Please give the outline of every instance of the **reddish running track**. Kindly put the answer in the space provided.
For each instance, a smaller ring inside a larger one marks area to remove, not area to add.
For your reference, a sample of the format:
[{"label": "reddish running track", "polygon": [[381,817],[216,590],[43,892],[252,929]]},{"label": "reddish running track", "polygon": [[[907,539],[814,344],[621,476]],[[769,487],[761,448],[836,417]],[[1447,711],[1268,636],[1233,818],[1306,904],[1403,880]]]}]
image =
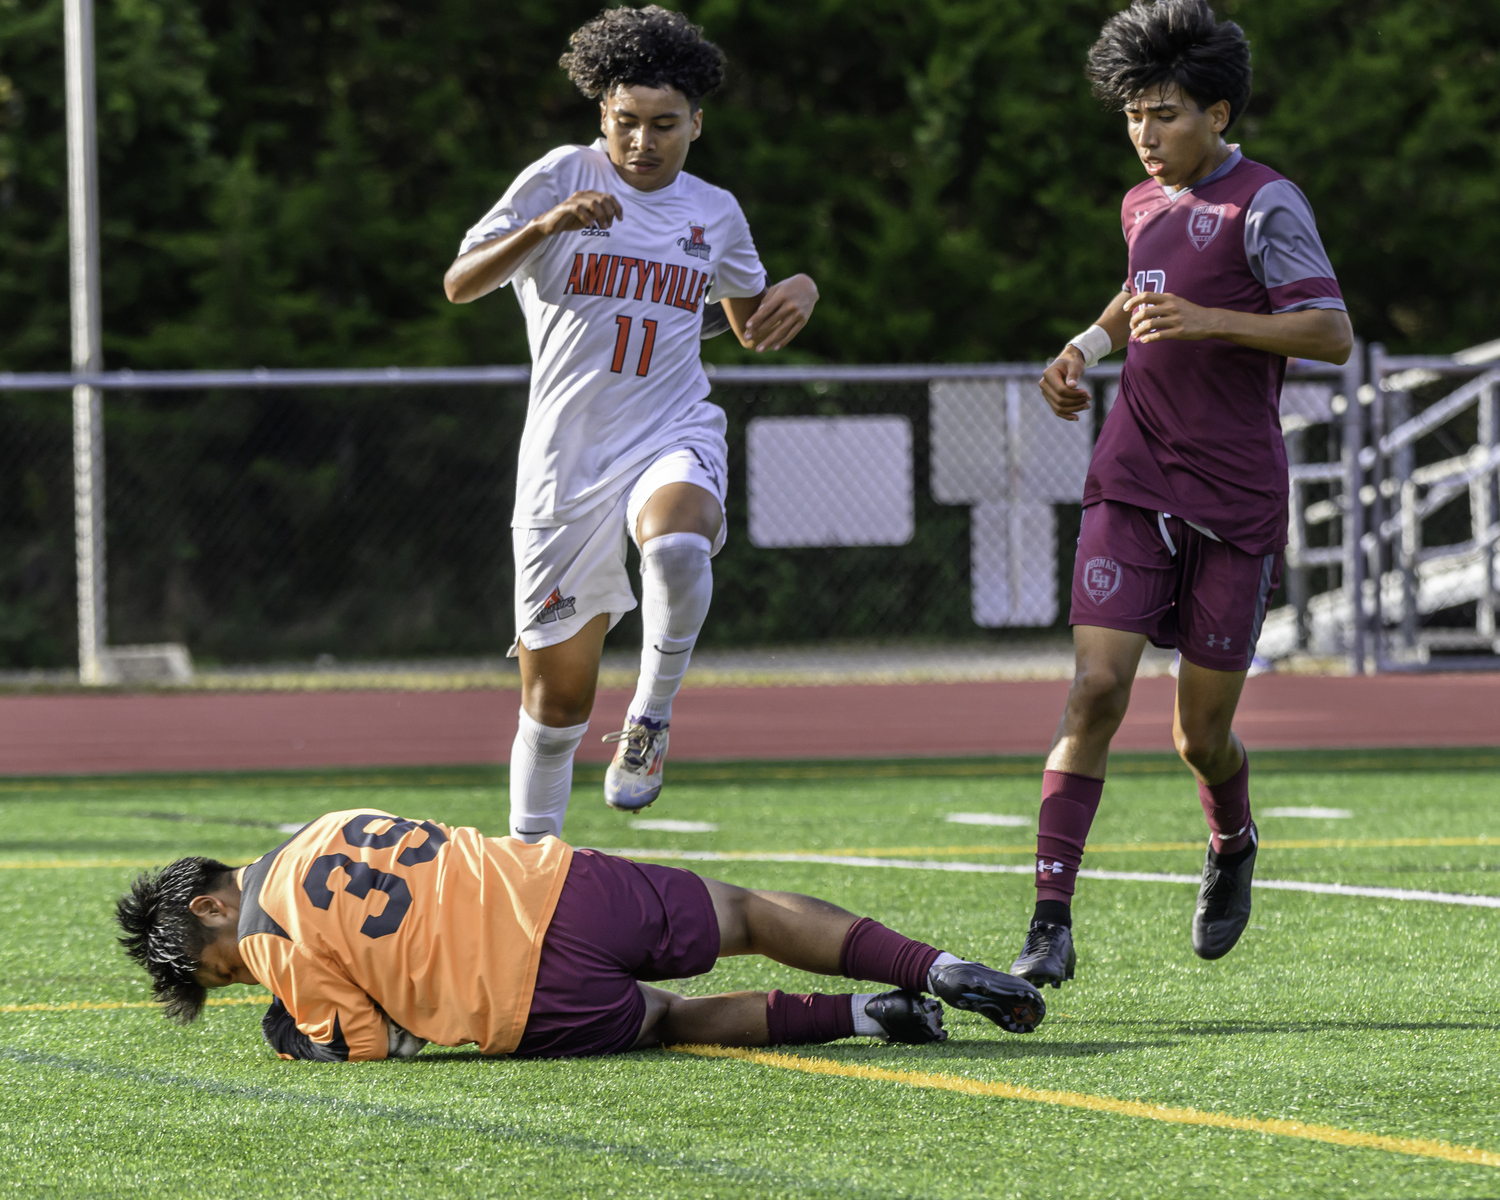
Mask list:
[{"label": "reddish running track", "polygon": [[[516,725],[517,692],[476,690],[447,692],[350,692],[57,695],[0,697],[0,775],[20,775],[495,763],[506,761]],[[1067,690],[1066,682],[990,682],[689,689],[681,695],[673,722],[672,757],[703,760],[975,756],[1043,752],[1048,748]],[[1500,745],[1500,673],[1354,678],[1263,676],[1248,682],[1236,726],[1248,746],[1264,749]],[[1151,677],[1137,682],[1130,712],[1114,744],[1118,750],[1171,751],[1172,679]],[[620,726],[628,692],[602,691],[580,758],[600,762],[610,756],[599,735]]]}]

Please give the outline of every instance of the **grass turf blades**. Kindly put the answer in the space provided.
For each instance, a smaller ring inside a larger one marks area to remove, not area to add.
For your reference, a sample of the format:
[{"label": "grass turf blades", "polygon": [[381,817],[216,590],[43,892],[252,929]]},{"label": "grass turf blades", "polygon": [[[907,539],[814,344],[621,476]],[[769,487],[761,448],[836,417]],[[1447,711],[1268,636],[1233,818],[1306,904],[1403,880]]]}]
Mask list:
[{"label": "grass turf blades", "polygon": [[[179,1031],[145,1007],[146,988],[112,944],[107,914],[132,867],[0,871],[0,1005],[101,1006],[0,1012],[0,1132],[9,1148],[6,1186],[18,1194],[173,1196],[195,1194],[340,1195],[963,1196],[1490,1196],[1500,1194],[1496,1168],[1377,1149],[1003,1097],[1004,1088],[1347,1131],[1360,1136],[1500,1151],[1500,1069],[1493,911],[1355,898],[1260,892],[1244,943],[1222,963],[1198,964],[1187,943],[1191,888],[1085,879],[1078,904],[1079,979],[1055,996],[1047,1022],[1030,1038],[1007,1037],[971,1014],[949,1013],[953,1042],[915,1049],[857,1041],[789,1051],[790,1058],[831,1063],[845,1075],[659,1053],[553,1063],[485,1060],[467,1051],[430,1050],[412,1062],[351,1067],[279,1063],[258,1038],[259,1004],[214,1006],[197,1026]],[[500,779],[458,775],[361,781],[202,778],[192,788],[116,780],[7,790],[0,801],[10,839],[5,859],[157,862],[192,851],[244,862],[287,835],[218,819],[290,823],[355,803],[501,830],[507,804]],[[577,843],[686,849],[843,850],[994,845],[993,831],[944,823],[948,811],[1035,814],[1036,778],[1001,774],[802,777],[792,774],[739,784],[718,779],[673,781],[671,816],[719,824],[712,835],[634,831],[586,786],[576,792],[568,833]],[[1256,776],[1255,804],[1349,807],[1355,820],[1265,820],[1265,837],[1319,846],[1266,852],[1264,874],[1354,884],[1500,895],[1500,851],[1491,845],[1326,847],[1325,842],[1488,838],[1496,771],[1342,770],[1311,757]],[[734,882],[811,891],[936,943],[1005,967],[1019,944],[1032,897],[1028,878],[851,869],[827,864],[713,862],[699,867]],[[1110,868],[1194,873],[1202,857],[1203,839],[1194,788],[1183,774],[1162,769],[1113,778],[1093,837],[1128,848],[1108,854]],[[689,987],[696,992],[744,987],[840,987],[757,959],[737,959]],[[999,1095],[910,1086],[884,1074],[964,1080]],[[203,823],[152,819],[139,813],[176,813]]]}]

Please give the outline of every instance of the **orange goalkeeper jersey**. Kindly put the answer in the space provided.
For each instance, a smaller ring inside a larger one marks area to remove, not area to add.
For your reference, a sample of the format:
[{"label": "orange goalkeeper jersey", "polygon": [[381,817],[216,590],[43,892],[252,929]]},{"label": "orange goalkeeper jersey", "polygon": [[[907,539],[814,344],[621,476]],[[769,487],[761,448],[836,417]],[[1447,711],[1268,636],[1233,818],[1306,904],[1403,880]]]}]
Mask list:
[{"label": "orange goalkeeper jersey", "polygon": [[255,977],[283,1002],[298,1027],[328,1058],[381,1059],[387,1057],[388,1031],[384,1015],[420,1038],[439,1045],[477,1044],[485,1054],[507,1054],[519,1043],[527,1021],[542,942],[572,860],[572,847],[550,836],[534,846],[509,838],[487,838],[474,829],[404,819],[370,808],[328,813],[243,870],[239,936],[240,953]]}]

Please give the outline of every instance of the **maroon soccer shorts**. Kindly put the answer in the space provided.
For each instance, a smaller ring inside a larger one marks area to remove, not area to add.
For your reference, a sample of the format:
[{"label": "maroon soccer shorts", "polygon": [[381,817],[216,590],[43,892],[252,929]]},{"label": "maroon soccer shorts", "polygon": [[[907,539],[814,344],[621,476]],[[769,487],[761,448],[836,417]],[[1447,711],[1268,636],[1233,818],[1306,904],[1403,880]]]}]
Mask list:
[{"label": "maroon soccer shorts", "polygon": [[610,1054],[630,1049],[640,1034],[646,1002],[636,982],[685,978],[707,973],[717,961],[720,941],[717,917],[705,883],[689,871],[637,862],[591,850],[576,850],[541,950],[538,973],[526,1028],[514,1054],[525,1057],[566,1057]]},{"label": "maroon soccer shorts", "polygon": [[1181,520],[1132,505],[1105,500],[1084,509],[1072,587],[1070,623],[1145,634],[1156,646],[1179,649],[1183,657],[1198,666],[1219,671],[1242,671],[1250,667],[1270,596],[1281,582],[1282,554],[1252,555],[1208,536]]}]

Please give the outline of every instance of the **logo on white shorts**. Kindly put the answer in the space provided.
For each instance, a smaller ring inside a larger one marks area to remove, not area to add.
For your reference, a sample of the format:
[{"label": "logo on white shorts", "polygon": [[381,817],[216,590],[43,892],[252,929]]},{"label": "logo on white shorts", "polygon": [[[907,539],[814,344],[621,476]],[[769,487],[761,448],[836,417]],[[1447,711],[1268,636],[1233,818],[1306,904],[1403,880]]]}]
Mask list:
[{"label": "logo on white shorts", "polygon": [[1121,585],[1123,573],[1119,565],[1113,560],[1103,557],[1094,557],[1086,563],[1083,570],[1083,583],[1085,591],[1097,603],[1104,603],[1116,593]]},{"label": "logo on white shorts", "polygon": [[559,589],[555,588],[546,600],[536,618],[536,623],[545,624],[572,617],[576,614],[575,597],[563,597]]},{"label": "logo on white shorts", "polygon": [[1226,210],[1224,205],[1205,205],[1194,206],[1189,216],[1188,229],[1189,240],[1200,252],[1215,239],[1221,227]]}]

